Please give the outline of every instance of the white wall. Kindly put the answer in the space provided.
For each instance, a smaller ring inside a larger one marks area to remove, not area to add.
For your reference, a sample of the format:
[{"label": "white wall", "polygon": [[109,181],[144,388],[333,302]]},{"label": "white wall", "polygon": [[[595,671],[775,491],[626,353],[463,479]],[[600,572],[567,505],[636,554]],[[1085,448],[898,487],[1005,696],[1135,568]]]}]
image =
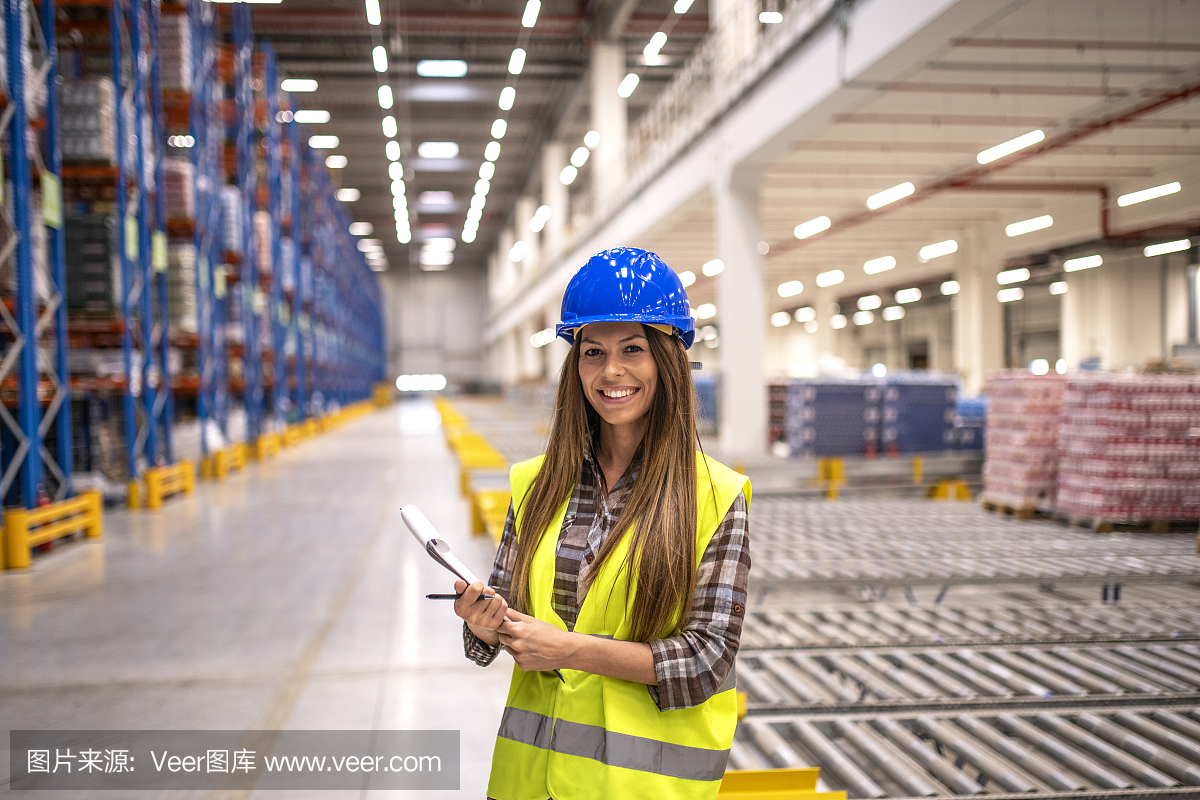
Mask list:
[{"label": "white wall", "polygon": [[381,276],[386,300],[387,362],[391,381],[399,374],[426,373],[443,373],[451,383],[486,379],[482,330],[486,309],[486,281],[482,270],[453,267],[444,272],[410,272],[395,266]]}]

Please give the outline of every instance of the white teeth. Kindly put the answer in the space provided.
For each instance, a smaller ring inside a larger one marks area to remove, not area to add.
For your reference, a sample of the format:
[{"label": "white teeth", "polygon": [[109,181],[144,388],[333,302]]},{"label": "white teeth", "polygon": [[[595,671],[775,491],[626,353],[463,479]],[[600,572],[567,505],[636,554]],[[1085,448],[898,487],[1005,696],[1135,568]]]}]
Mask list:
[{"label": "white teeth", "polygon": [[633,394],[635,390],[631,389],[623,389],[621,390],[601,390],[601,393],[605,396],[614,399],[622,398]]}]

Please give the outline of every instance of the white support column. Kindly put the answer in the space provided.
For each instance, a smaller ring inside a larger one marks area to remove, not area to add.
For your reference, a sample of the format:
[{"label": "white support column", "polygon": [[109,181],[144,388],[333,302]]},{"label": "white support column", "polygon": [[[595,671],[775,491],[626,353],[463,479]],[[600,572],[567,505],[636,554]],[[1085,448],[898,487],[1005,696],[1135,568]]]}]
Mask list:
[{"label": "white support column", "polygon": [[514,219],[515,230],[514,234],[517,241],[524,241],[527,245],[526,253],[518,268],[520,274],[525,278],[536,274],[540,264],[540,253],[538,235],[532,232],[528,226],[536,211],[537,204],[534,198],[529,196],[521,196],[516,203]]},{"label": "white support column", "polygon": [[591,110],[592,129],[599,133],[599,143],[592,155],[593,191],[596,209],[601,207],[604,200],[623,185],[625,176],[625,147],[627,135],[627,117],[626,100],[617,94],[617,89],[626,74],[624,44],[617,42],[598,42],[593,45],[590,68]]},{"label": "white support column", "polygon": [[735,459],[760,456],[765,452],[767,429],[767,394],[765,380],[765,344],[767,320],[762,257],[756,249],[760,240],[759,209],[760,174],[722,172],[713,186],[718,256],[726,266],[718,278],[717,313],[721,337],[720,450],[726,458]]},{"label": "white support column", "polygon": [[977,231],[970,231],[964,236],[965,252],[960,251],[959,268],[955,275],[960,287],[954,312],[955,360],[956,368],[963,380],[963,388],[970,395],[983,391],[988,371],[1004,368],[1004,335],[1002,309],[997,297],[999,287],[995,277],[1001,266],[997,248]]},{"label": "white support column", "polygon": [[495,255],[497,262],[497,271],[500,277],[501,288],[500,297],[507,298],[512,297],[519,285],[519,273],[517,267],[510,259],[509,254],[514,243],[513,230],[507,226],[502,229],[498,238]]},{"label": "white support column", "polygon": [[567,164],[567,146],[561,142],[550,142],[545,145],[542,155],[542,203],[550,207],[551,215],[542,232],[542,255],[547,263],[553,262],[561,253],[565,243],[565,231],[569,213],[568,202],[568,188],[560,180],[561,171]]}]

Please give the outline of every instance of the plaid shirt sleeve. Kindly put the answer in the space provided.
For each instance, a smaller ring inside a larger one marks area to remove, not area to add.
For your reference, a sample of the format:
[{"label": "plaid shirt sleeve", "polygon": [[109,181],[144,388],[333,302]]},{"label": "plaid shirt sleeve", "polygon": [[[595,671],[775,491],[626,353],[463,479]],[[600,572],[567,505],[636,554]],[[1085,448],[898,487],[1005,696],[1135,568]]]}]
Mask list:
[{"label": "plaid shirt sleeve", "polygon": [[[501,539],[487,585],[493,589],[507,602],[510,594],[512,576],[508,566],[509,557],[515,542],[515,517],[511,501]],[[463,628],[464,651],[467,658],[484,667],[488,666],[495,660],[501,649],[500,645],[490,645],[475,636],[464,621]]]},{"label": "plaid shirt sleeve", "polygon": [[736,498],[707,547],[699,564],[695,594],[684,628],[675,636],[650,642],[658,685],[648,687],[651,696],[661,711],[685,708],[703,703],[719,690],[732,670],[739,643],[745,611],[749,571],[751,566],[747,502],[743,493]]}]

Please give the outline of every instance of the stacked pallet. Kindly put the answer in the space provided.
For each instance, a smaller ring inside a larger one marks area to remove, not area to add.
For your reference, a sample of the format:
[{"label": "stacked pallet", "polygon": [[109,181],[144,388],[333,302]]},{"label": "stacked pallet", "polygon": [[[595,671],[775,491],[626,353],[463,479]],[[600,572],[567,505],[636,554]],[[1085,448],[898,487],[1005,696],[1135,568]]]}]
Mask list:
[{"label": "stacked pallet", "polygon": [[958,388],[958,379],[932,373],[912,372],[888,376],[883,391],[881,437],[884,451],[889,454],[931,452],[953,449],[957,446],[957,434],[954,426]]},{"label": "stacked pallet", "polygon": [[168,218],[192,219],[194,215],[194,167],[190,160],[183,158],[165,158],[163,162],[163,175],[164,189]]},{"label": "stacked pallet", "polygon": [[987,400],[986,396],[979,397],[960,397],[956,402],[955,425],[956,433],[956,447],[961,450],[983,450],[985,443]]},{"label": "stacked pallet", "polygon": [[191,89],[192,47],[189,17],[185,14],[165,14],[160,17],[159,37],[160,41],[160,72],[163,89],[177,89],[187,91]]},{"label": "stacked pallet", "polygon": [[271,256],[271,215],[265,211],[256,211],[253,216],[253,221],[255,236],[255,246],[257,250],[258,267],[261,274],[270,274],[274,271]]},{"label": "stacked pallet", "polygon": [[768,447],[778,443],[786,443],[787,434],[788,401],[789,385],[787,381],[776,381],[768,382]]},{"label": "stacked pallet", "polygon": [[1094,524],[1200,520],[1200,378],[1158,375],[1073,376],[1066,382],[1058,440],[1060,457],[1057,484],[1057,511],[1062,515]]},{"label": "stacked pallet", "polygon": [[242,249],[242,227],[241,194],[237,186],[222,186],[220,193],[220,199],[222,207],[222,236],[223,248],[226,252],[241,253]]},{"label": "stacked pallet", "polygon": [[106,315],[114,313],[119,306],[120,290],[120,279],[115,242],[115,218],[103,213],[70,218],[65,226],[66,301],[69,312],[81,312],[91,315]]},{"label": "stacked pallet", "polygon": [[195,333],[197,329],[196,285],[195,264],[195,247],[189,242],[182,242],[169,245],[168,250],[168,277],[170,317],[169,328],[172,333]]},{"label": "stacked pallet", "polygon": [[115,163],[115,133],[116,123],[115,94],[112,80],[106,77],[63,82],[59,90],[61,154],[64,161]]},{"label": "stacked pallet", "polygon": [[987,413],[987,456],[984,467],[984,503],[1020,512],[1053,512],[1057,481],[1059,416],[1064,384],[1062,377],[1057,375],[1036,376],[1022,369],[994,373],[989,376],[989,399]]},{"label": "stacked pallet", "polygon": [[874,378],[852,379],[826,379],[797,379],[788,386],[787,440],[792,456],[872,455],[878,452],[882,387]]}]

